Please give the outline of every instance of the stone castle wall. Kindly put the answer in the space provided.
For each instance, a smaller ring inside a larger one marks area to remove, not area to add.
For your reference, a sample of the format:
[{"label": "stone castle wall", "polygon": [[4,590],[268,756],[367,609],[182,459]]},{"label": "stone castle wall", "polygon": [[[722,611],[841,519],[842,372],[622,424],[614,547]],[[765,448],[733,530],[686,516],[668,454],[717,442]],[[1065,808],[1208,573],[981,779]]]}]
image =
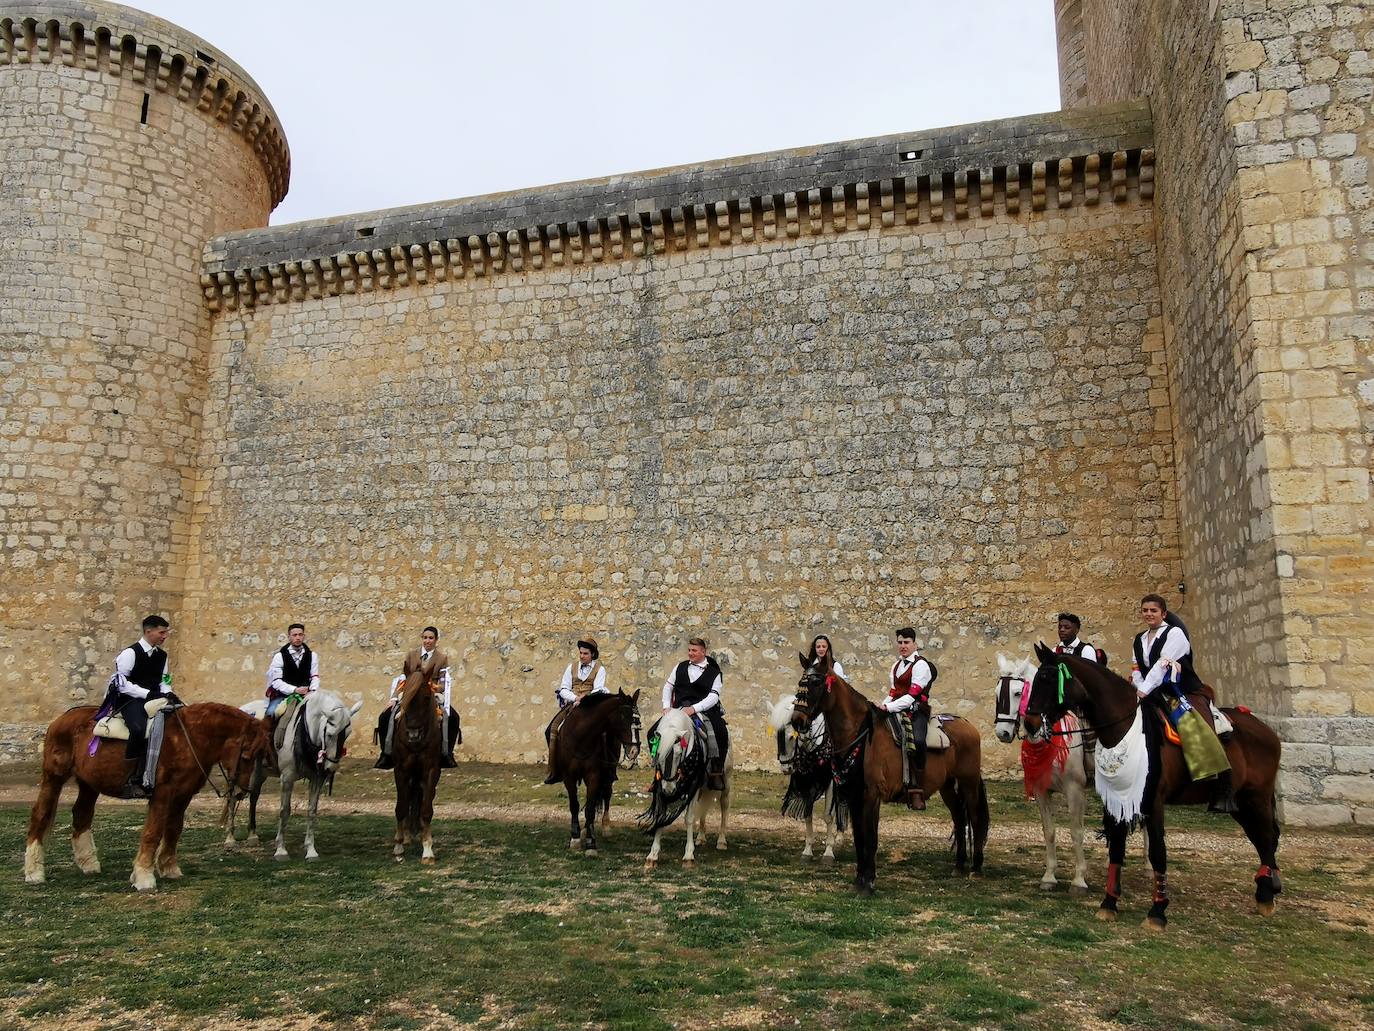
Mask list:
[{"label": "stone castle wall", "polygon": [[[692,634],[705,634],[723,665],[741,763],[771,763],[760,703],[796,687],[798,650],[826,631],[855,681],[876,696],[890,661],[892,628],[912,621],[940,666],[939,704],[988,725],[997,650],[1023,653],[1066,605],[1085,614],[1093,635],[1122,657],[1140,592],[1177,578],[1177,538],[1154,254],[1147,119],[1129,107],[851,144],[351,219],[230,235],[207,249],[206,297],[217,308],[180,660],[200,692],[219,697],[253,693],[288,621],[303,618],[323,655],[325,684],[367,700],[369,718],[419,627],[436,622],[454,659],[468,754],[490,759],[537,758],[555,684],[581,634],[597,636],[614,686],[647,691],[654,712],[664,673]],[[1015,751],[988,746],[989,766],[1008,768]]]},{"label": "stone castle wall", "polygon": [[1213,1],[1209,6],[1084,0],[1078,13],[1079,37],[1061,38],[1061,49],[1088,57],[1082,98],[1089,104],[1149,96],[1157,135],[1160,278],[1175,416],[1183,567],[1200,616],[1193,624],[1207,667],[1228,697],[1251,696],[1286,738],[1283,789],[1287,818],[1313,823],[1367,818],[1374,812],[1374,691],[1374,608],[1371,604],[1370,436],[1374,428],[1370,270],[1369,101],[1374,92],[1374,15],[1365,4]]},{"label": "stone castle wall", "polygon": [[[141,614],[179,609],[200,411],[204,397],[210,322],[198,280],[203,242],[214,234],[264,223],[285,188],[287,155],[270,109],[246,75],[210,52],[209,45],[157,19],[105,4],[56,3],[28,15],[23,6],[0,12],[0,305],[0,618],[0,684],[6,697],[5,720],[28,725],[101,693],[114,651],[135,637]],[[21,727],[0,748],[30,741],[32,733]]]}]

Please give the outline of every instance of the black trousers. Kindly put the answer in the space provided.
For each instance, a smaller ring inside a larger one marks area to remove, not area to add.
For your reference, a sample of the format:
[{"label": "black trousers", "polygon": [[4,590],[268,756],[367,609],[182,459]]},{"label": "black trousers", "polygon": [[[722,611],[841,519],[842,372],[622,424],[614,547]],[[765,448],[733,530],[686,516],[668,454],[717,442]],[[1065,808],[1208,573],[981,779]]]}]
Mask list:
[{"label": "black trousers", "polygon": [[[392,718],[392,706],[385,707],[379,716],[376,732],[376,739],[383,754],[387,753],[387,734]],[[456,708],[450,708],[447,719],[449,754],[461,741],[460,719]],[[549,734],[546,728],[546,739]]]},{"label": "black trousers", "polygon": [[148,718],[145,708],[146,700],[126,696],[122,696],[117,710],[124,720],[129,731],[129,738],[126,744],[126,759],[142,759],[146,751]]},{"label": "black trousers", "polygon": [[931,713],[929,704],[919,702],[910,708],[913,743],[912,752],[913,761],[912,779],[915,786],[921,786],[920,772],[924,770],[926,762],[928,726]]}]

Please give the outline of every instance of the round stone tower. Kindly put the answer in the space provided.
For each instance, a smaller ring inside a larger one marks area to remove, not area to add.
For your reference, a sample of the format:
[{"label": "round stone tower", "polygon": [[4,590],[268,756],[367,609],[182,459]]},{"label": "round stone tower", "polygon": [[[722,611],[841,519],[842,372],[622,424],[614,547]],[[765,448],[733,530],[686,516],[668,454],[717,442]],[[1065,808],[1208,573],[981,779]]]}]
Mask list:
[{"label": "round stone tower", "polygon": [[210,44],[163,20],[118,5],[94,2],[21,3],[0,9],[0,320],[0,689],[6,701],[0,732],[0,756],[31,741],[31,728],[73,703],[98,698],[117,649],[136,638],[138,621],[149,611],[177,615],[184,583],[210,320],[199,279],[203,244],[215,234],[263,225],[288,188],[289,154],[277,117],[254,81]]}]

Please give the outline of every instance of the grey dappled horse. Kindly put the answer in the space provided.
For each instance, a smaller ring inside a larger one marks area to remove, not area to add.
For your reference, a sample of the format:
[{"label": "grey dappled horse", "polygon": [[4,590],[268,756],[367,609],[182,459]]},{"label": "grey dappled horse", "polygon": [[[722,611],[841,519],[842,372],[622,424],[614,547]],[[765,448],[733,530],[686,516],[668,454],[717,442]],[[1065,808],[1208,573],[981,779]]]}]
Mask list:
[{"label": "grey dappled horse", "polygon": [[[326,783],[331,783],[344,752],[352,721],[362,707],[361,701],[348,708],[338,696],[328,691],[318,690],[307,695],[305,701],[295,707],[282,738],[283,744],[277,755],[277,768],[281,782],[281,800],[274,858],[281,860],[289,858],[285,837],[296,780],[305,778],[310,784],[306,822],[305,859],[318,860],[314,837],[320,796]],[[260,761],[254,772],[249,791],[250,802],[247,844],[259,844],[256,826],[256,808],[263,784],[273,771]],[[226,830],[225,845],[235,844],[234,822],[239,799],[226,797],[224,823]],[[298,723],[305,720],[307,742],[304,754],[297,756]],[[260,700],[242,706],[243,711],[260,716],[266,707],[266,700]]]},{"label": "grey dappled horse", "polygon": [[[795,694],[785,694],[774,704],[769,695],[765,695],[763,703],[769,726],[777,741],[777,758],[782,771],[795,780],[806,772],[797,769],[798,758],[805,762],[827,749],[824,717],[818,716],[802,731],[789,726],[795,704]],[[806,806],[803,812],[805,830],[803,858],[812,858],[815,835],[813,818],[815,801],[822,804],[825,824],[825,848],[821,859],[826,863],[833,863],[836,859],[834,848],[838,832],[834,808],[834,780],[827,775],[827,785],[822,796]]]}]

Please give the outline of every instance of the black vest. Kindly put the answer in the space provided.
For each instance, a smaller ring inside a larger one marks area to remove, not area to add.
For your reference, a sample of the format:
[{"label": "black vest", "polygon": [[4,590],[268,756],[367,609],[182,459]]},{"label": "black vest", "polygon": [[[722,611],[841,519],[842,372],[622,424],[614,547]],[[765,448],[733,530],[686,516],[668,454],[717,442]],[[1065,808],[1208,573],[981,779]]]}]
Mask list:
[{"label": "black vest", "polygon": [[706,698],[710,691],[710,686],[714,684],[720,675],[720,668],[713,658],[708,656],[705,661],[705,668],[695,682],[691,681],[688,674],[690,663],[685,660],[679,663],[674,674],[672,700],[674,708],[683,708],[694,705]]},{"label": "black vest", "polygon": [[167,657],[165,651],[155,646],[151,654],[144,653],[141,641],[137,641],[130,646],[134,655],[134,666],[126,678],[130,682],[151,692],[158,692],[161,685],[161,678],[166,666]]},{"label": "black vest", "polygon": [[[1166,623],[1161,626],[1162,631],[1155,639],[1148,656],[1144,652],[1144,640],[1147,630],[1137,634],[1133,643],[1134,659],[1143,678],[1159,659],[1165,641],[1176,624]],[[1182,671],[1180,685],[1185,692],[1195,691],[1201,683],[1193,668],[1191,645],[1191,639],[1189,645],[1189,652],[1178,660]]]},{"label": "black vest", "polygon": [[308,689],[311,679],[312,653],[308,646],[303,646],[301,665],[297,665],[290,652],[289,646],[283,646],[280,652],[282,660],[282,673],[281,678],[286,684],[303,689]]}]

